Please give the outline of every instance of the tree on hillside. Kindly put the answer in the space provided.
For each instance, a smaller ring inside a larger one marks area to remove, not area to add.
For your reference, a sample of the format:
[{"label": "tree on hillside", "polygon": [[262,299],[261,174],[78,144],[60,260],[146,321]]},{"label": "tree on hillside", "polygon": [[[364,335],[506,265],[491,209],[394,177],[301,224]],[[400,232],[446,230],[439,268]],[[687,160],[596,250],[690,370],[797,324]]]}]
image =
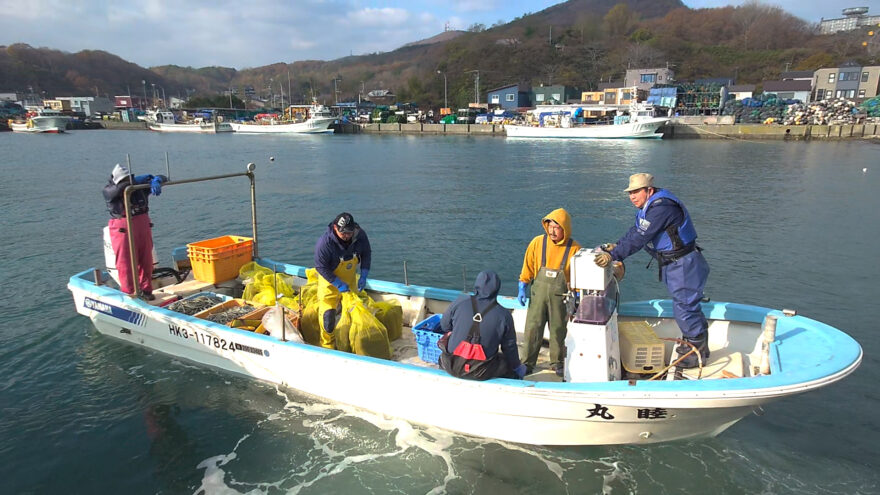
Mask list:
[{"label": "tree on hillside", "polygon": [[634,27],[637,21],[637,17],[629,8],[626,3],[620,3],[610,9],[603,19],[603,27],[607,35],[612,38],[619,38],[628,35]]}]

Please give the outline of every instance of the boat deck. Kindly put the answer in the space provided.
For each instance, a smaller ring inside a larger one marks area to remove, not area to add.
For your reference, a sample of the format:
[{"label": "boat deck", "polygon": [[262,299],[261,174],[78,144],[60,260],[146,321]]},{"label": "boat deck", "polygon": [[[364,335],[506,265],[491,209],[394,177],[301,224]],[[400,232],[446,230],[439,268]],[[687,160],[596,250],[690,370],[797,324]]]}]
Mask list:
[{"label": "boat deck", "polygon": [[[677,373],[669,373],[666,379],[720,379],[753,376],[757,358],[756,349],[748,346],[754,343],[753,337],[747,337],[744,345],[738,342],[730,343],[734,335],[729,321],[713,320],[710,324],[710,358],[702,369],[682,370]],[[401,303],[404,311],[404,322],[401,338],[391,342],[393,361],[428,368],[439,368],[436,364],[422,361],[418,355],[418,347],[411,327],[432,313],[441,313],[449,302],[427,300],[423,298],[401,298],[395,295],[369,292],[376,301],[394,299]],[[155,292],[156,299],[147,303],[154,306],[163,305],[178,298],[201,292],[212,292],[229,296],[240,296],[243,288],[237,280],[221,283],[215,285],[193,279],[191,274],[183,281],[178,283],[173,277],[164,277],[157,280]],[[678,336],[678,327],[673,319],[651,319],[619,317],[623,325],[634,323],[651,327],[659,337]],[[534,372],[525,378],[530,381],[563,382],[550,367],[549,350],[546,344],[541,349]],[[674,355],[672,342],[665,342],[663,364],[670,365]],[[626,379],[647,379],[651,374],[627,374]],[[525,310],[514,310],[514,321],[524,319]],[[118,287],[111,278],[106,285]],[[522,330],[523,321],[518,321],[518,331]],[[522,352],[522,341],[517,343]],[[517,333],[520,340],[523,334]]]}]

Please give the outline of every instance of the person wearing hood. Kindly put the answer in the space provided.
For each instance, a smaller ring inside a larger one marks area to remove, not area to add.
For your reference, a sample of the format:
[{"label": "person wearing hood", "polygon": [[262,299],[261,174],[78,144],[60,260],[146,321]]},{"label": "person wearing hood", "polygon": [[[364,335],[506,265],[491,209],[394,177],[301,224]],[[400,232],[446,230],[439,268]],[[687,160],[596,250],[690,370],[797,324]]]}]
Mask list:
[{"label": "person wearing hood", "polygon": [[438,342],[441,349],[440,366],[451,375],[466,379],[483,380],[499,377],[506,378],[523,378],[526,370],[519,360],[514,323],[510,311],[497,304],[497,297],[501,284],[498,275],[493,271],[481,271],[476,278],[474,288],[474,295],[463,294],[448,307],[441,318],[440,327],[447,335]]},{"label": "person wearing hood", "polygon": [[690,345],[684,344],[677,346],[676,352],[685,358],[677,365],[682,368],[695,368],[701,360],[704,365],[709,358],[708,335],[708,323],[700,308],[704,289],[710,271],[709,266],[696,242],[697,232],[687,210],[682,201],[666,189],[655,187],[652,174],[638,173],[630,176],[629,185],[625,190],[631,202],[637,209],[635,223],[615,244],[606,244],[604,250],[595,256],[596,264],[603,267],[613,261],[621,261],[642,249],[658,261],[660,280],[665,284],[673,301],[673,311],[684,340],[695,347],[701,356],[693,353]]},{"label": "person wearing hood", "polygon": [[314,257],[316,269],[319,275],[317,294],[318,301],[319,325],[321,329],[321,347],[335,349],[335,338],[333,334],[341,308],[341,293],[349,291],[354,287],[359,291],[364,290],[371,263],[371,247],[366,233],[354,220],[350,213],[344,212],[336,216],[316,243]]},{"label": "person wearing hood", "polygon": [[[153,245],[149,212],[149,194],[157,196],[161,195],[161,184],[168,181],[164,175],[144,175],[132,176],[127,167],[116,164],[111,173],[110,179],[103,189],[103,195],[111,218],[108,225],[119,278],[120,288],[124,293],[131,295],[136,293],[135,282],[140,290],[144,299],[150,301],[155,299],[152,293]],[[135,248],[138,273],[136,283],[131,272],[131,261],[128,243],[126,215],[124,201],[124,192],[127,187],[134,184],[150,184],[150,188],[133,191],[130,197],[131,225]]]},{"label": "person wearing hood", "polygon": [[530,374],[535,367],[543,338],[543,330],[546,323],[549,327],[550,341],[550,364],[558,376],[564,376],[564,345],[567,329],[568,314],[564,299],[569,289],[569,277],[570,259],[582,246],[571,238],[571,221],[569,213],[562,207],[551,212],[541,220],[545,234],[534,237],[527,247],[519,280],[517,300],[525,307],[528,298],[528,308],[524,339],[523,362]]}]

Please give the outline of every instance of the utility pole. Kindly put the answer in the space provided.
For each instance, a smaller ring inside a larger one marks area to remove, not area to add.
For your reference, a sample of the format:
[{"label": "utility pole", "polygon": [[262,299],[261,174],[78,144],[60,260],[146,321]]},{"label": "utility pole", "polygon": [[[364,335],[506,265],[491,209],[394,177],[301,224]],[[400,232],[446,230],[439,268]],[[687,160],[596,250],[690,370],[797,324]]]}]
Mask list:
[{"label": "utility pole", "polygon": [[442,74],[444,78],[444,108],[448,108],[447,91],[447,77],[446,73],[439,70],[437,70],[437,74]]},{"label": "utility pole", "polygon": [[479,105],[479,70],[470,70],[472,71],[467,71],[465,72],[474,73],[475,75],[475,103]]}]

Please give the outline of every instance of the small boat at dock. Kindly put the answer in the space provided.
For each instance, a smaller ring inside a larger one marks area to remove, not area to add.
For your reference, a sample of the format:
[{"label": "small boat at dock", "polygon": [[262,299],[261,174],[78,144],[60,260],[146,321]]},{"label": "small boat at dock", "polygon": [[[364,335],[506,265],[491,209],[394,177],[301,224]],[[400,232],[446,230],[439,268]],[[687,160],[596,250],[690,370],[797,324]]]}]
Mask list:
[{"label": "small boat at dock", "polygon": [[52,109],[44,108],[34,112],[29,112],[24,121],[9,120],[8,125],[13,132],[24,133],[62,133],[66,131],[68,123],[73,119],[70,116],[64,115],[60,112]]},{"label": "small boat at dock", "polygon": [[189,122],[177,122],[173,113],[167,110],[147,112],[146,120],[149,130],[160,132],[191,133],[201,133],[212,134],[224,132],[232,132],[233,129],[229,122],[224,122],[219,118],[208,120],[201,118],[197,118]]},{"label": "small boat at dock", "polygon": [[311,105],[291,105],[285,110],[285,114],[281,119],[275,114],[264,114],[262,118],[258,118],[251,122],[232,122],[232,127],[237,133],[250,134],[278,134],[301,133],[310,134],[333,133],[334,129],[330,126],[338,119],[323,105],[313,104]]},{"label": "small boat at dock", "polygon": [[[626,108],[618,106],[596,105],[563,105],[541,106],[528,112],[527,125],[504,125],[507,138],[569,138],[594,139],[629,139],[662,138],[663,134],[658,130],[669,122],[669,117],[655,117],[652,106],[637,104]],[[577,117],[586,112],[594,112],[603,113],[616,112],[612,119],[605,118],[593,122],[579,123]]]},{"label": "small boat at dock", "polygon": [[[533,445],[577,445],[644,444],[715,436],[766,404],[838,382],[853,372],[862,361],[861,345],[840,330],[790,311],[714,301],[702,304],[709,323],[710,359],[695,370],[675,369],[675,338],[680,334],[669,300],[617,303],[617,283],[609,269],[595,267],[591,250],[580,250],[573,260],[572,287],[581,297],[569,323],[564,381],[547,368],[547,357],[540,359],[536,371],[522,380],[499,378],[473,382],[452,377],[424,356],[433,342],[424,342],[424,322],[444,312],[460,291],[370,279],[364,291],[375,301],[396,301],[403,310],[403,336],[391,343],[391,360],[358,355],[232,326],[169,309],[168,303],[182,297],[208,294],[222,299],[218,306],[241,303],[225,294],[235,275],[223,283],[187,278],[165,277],[157,279],[151,302],[122,293],[104,269],[87,268],[71,276],[68,284],[77,312],[89,318],[101,334],[182,359],[283,386],[330,401],[474,436]],[[278,262],[262,256],[254,222],[246,258],[275,273],[285,274],[296,290],[308,284],[307,266]],[[250,163],[246,172],[165,183],[163,188],[195,182],[245,177],[250,181],[252,218],[256,220],[255,167]],[[520,340],[527,310],[512,297],[500,296],[497,303],[512,312]],[[193,266],[183,246],[172,251],[177,274]]]}]

